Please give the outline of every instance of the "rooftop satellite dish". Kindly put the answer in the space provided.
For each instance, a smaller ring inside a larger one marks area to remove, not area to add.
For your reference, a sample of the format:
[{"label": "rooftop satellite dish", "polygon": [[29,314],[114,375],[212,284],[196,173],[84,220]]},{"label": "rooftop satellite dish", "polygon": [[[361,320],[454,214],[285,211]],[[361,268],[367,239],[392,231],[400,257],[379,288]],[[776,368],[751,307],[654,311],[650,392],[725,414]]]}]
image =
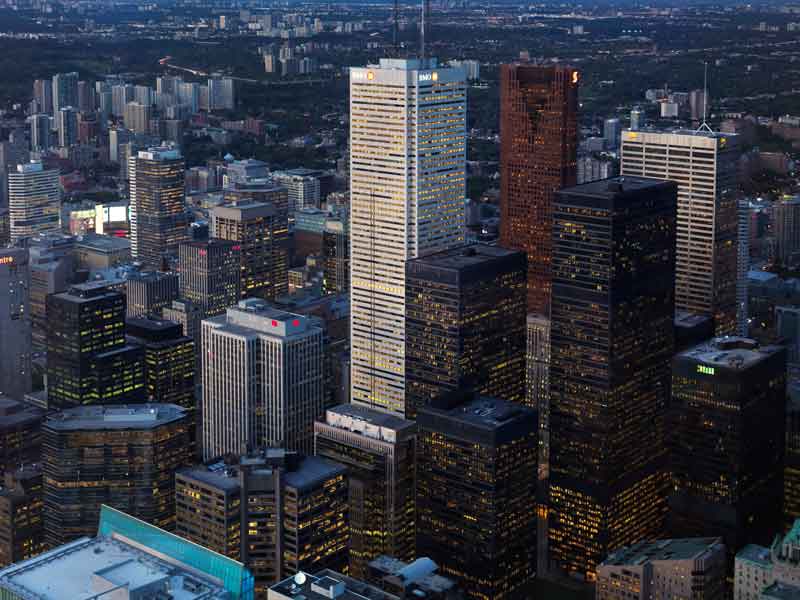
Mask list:
[{"label": "rooftop satellite dish", "polygon": [[301,586],[306,582],[306,575],[302,572],[298,572],[294,577],[294,583]]}]

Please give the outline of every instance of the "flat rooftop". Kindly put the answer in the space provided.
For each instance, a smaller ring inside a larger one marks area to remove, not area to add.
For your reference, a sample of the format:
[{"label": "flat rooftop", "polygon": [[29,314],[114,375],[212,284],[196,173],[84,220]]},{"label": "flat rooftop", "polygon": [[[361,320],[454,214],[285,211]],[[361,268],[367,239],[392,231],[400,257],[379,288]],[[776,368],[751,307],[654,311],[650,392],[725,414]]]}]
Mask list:
[{"label": "flat rooftop", "polygon": [[623,134],[632,133],[644,133],[687,136],[717,139],[735,139],[739,137],[737,133],[731,133],[714,131],[710,131],[706,129],[685,129],[681,128],[671,129],[661,129],[654,127],[641,127],[635,130],[627,128],[623,129]]},{"label": "flat rooftop", "polygon": [[85,429],[94,430],[148,429],[161,426],[171,422],[186,418],[187,414],[183,408],[173,404],[133,404],[129,405],[89,405],[67,409],[49,416],[46,420],[45,426],[50,429],[60,431],[72,431]]},{"label": "flat rooftop", "polygon": [[661,188],[666,186],[675,187],[674,183],[662,180],[635,176],[617,176],[606,179],[598,180],[563,189],[559,193],[563,195],[575,196],[577,195],[610,200],[624,197],[629,194],[637,194],[645,190]]},{"label": "flat rooftop", "polygon": [[44,417],[45,411],[37,407],[21,402],[17,401],[5,396],[0,396],[0,430],[8,429],[42,420]]},{"label": "flat rooftop", "polygon": [[414,263],[425,265],[434,266],[438,268],[458,270],[474,266],[482,265],[500,259],[515,256],[521,252],[487,244],[476,243],[457,247],[447,250],[415,259]]},{"label": "flat rooftop", "polygon": [[772,565],[770,549],[756,544],[748,544],[737,553],[735,557],[737,561],[741,560],[757,564],[762,567],[769,567]]},{"label": "flat rooftop", "polygon": [[345,473],[347,469],[344,465],[318,456],[308,456],[303,458],[296,470],[288,472],[284,475],[284,480],[287,485],[296,489],[305,489],[313,487],[334,476]]},{"label": "flat rooftop", "polygon": [[[303,573],[301,577],[292,576],[270,587],[267,596],[268,600],[326,600],[333,598],[337,600],[399,600],[399,598],[376,587],[330,570],[326,569],[314,575]],[[336,596],[334,591],[339,592]]]},{"label": "flat rooftop", "polygon": [[83,248],[105,253],[126,251],[131,249],[131,242],[127,239],[104,235],[90,234],[76,240],[76,247]]},{"label": "flat rooftop", "polygon": [[161,583],[165,592],[169,589],[170,597],[174,600],[227,600],[230,596],[223,586],[209,577],[181,565],[168,562],[124,542],[110,537],[99,537],[92,539],[83,538],[59,547],[36,557],[0,571],[0,590],[7,590],[24,600],[81,600],[93,598],[100,593],[118,586],[127,586],[129,594],[147,585]]},{"label": "flat rooftop", "polygon": [[189,478],[217,489],[232,492],[240,490],[237,465],[227,465],[220,462],[208,465],[183,469],[178,471],[177,474],[183,477]]},{"label": "flat rooftop", "polygon": [[694,538],[672,539],[653,541],[644,541],[618,550],[609,555],[601,564],[607,566],[638,566],[647,562],[675,560],[688,560],[700,557],[710,551],[724,552],[724,547],[721,538],[707,537],[709,538]]},{"label": "flat rooftop", "polygon": [[712,367],[722,367],[738,371],[747,369],[771,357],[778,352],[782,351],[784,347],[773,345],[761,346],[756,340],[735,336],[728,336],[710,339],[679,354],[680,358],[693,360]]},{"label": "flat rooftop", "polygon": [[[416,429],[415,423],[400,417],[386,413],[364,406],[352,404],[342,404],[337,406],[327,409],[326,414],[327,423],[331,425],[337,425],[341,427],[346,428],[347,419],[337,420],[337,416],[348,418],[353,421],[357,421],[378,427],[390,429],[397,432]],[[335,421],[333,424],[331,420]]]},{"label": "flat rooftop", "polygon": [[253,298],[239,301],[237,306],[230,307],[226,310],[226,314],[204,320],[204,327],[212,327],[230,334],[246,337],[263,334],[285,338],[306,333],[310,330],[319,329],[313,320],[305,315],[295,314],[276,308],[264,300]]},{"label": "flat rooftop", "polygon": [[521,405],[500,399],[475,395],[474,397],[463,402],[452,408],[444,409],[432,406],[421,407],[419,412],[428,412],[435,415],[446,416],[449,420],[459,422],[488,431],[494,431],[514,422],[530,419],[536,412]]}]

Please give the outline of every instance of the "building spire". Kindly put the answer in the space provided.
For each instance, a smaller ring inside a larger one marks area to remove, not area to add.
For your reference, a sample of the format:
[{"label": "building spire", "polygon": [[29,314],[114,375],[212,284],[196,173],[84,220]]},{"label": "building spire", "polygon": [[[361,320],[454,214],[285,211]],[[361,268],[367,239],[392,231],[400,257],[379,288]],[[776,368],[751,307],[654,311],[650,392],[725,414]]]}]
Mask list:
[{"label": "building spire", "polygon": [[704,64],[704,75],[703,98],[703,115],[701,124],[698,128],[696,132],[705,131],[713,133],[712,128],[708,125],[707,121],[708,99],[708,64],[707,60]]}]

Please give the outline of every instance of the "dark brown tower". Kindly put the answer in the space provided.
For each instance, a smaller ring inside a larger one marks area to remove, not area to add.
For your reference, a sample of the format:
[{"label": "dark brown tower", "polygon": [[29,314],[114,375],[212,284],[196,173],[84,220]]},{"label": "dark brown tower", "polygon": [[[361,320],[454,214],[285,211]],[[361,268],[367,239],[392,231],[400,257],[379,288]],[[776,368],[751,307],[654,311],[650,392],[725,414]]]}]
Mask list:
[{"label": "dark brown tower", "polygon": [[510,64],[501,66],[501,246],[524,251],[528,254],[528,311],[549,315],[551,287],[551,250],[552,204],[555,191],[576,184],[577,118],[577,92],[579,76],[577,70],[567,67]]}]

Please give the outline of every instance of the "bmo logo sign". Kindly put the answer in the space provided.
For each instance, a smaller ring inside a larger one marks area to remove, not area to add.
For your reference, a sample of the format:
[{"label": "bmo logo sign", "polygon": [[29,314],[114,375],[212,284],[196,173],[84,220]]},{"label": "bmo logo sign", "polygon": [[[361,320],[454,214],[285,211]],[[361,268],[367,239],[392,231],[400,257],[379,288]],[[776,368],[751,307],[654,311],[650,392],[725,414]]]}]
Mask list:
[{"label": "bmo logo sign", "polygon": [[427,73],[420,73],[417,79],[421,82],[430,81],[438,81],[438,72],[429,72]]}]

